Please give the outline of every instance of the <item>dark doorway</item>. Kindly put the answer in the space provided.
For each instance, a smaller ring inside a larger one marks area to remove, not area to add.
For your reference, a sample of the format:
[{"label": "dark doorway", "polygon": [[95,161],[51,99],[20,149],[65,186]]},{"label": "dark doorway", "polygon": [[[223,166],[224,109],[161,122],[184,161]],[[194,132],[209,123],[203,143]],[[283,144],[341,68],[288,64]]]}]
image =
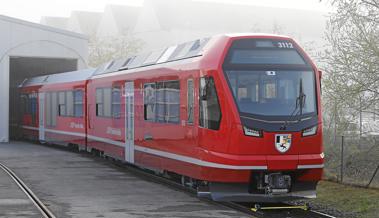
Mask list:
[{"label": "dark doorway", "polygon": [[20,100],[19,96],[18,87],[26,78],[57,73],[72,71],[77,70],[77,59],[46,58],[24,57],[10,57],[9,77],[10,81],[9,88],[9,135],[10,139],[19,139],[21,135],[21,129],[20,122],[21,124],[20,107]]}]

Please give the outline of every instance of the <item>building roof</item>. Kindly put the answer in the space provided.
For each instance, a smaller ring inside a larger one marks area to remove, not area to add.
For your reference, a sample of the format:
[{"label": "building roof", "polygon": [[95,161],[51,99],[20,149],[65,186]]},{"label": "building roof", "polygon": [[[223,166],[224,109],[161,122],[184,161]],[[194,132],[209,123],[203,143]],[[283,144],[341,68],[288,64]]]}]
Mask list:
[{"label": "building roof", "polygon": [[75,31],[88,35],[92,35],[96,33],[102,16],[102,13],[98,12],[78,11],[72,11],[69,19],[70,21],[74,20],[76,21],[72,22],[77,24],[77,26],[67,26],[67,29],[74,31]]},{"label": "building roof", "polygon": [[66,30],[61,29],[44,25],[31,22],[15,18],[2,15],[0,15],[0,20],[20,25],[29,26],[27,27],[37,28],[43,30],[65,35],[78,38],[87,39],[88,39],[88,37],[82,34],[77,33]]},{"label": "building roof", "polygon": [[67,28],[68,18],[66,17],[58,17],[45,16],[41,17],[40,23],[44,25],[61,29],[65,29]]},{"label": "building roof", "polygon": [[136,6],[116,5],[107,5],[104,13],[112,13],[113,16],[118,28],[119,32],[119,34],[124,34],[130,32],[132,32],[135,27],[136,24],[141,11],[141,7],[140,6]]},{"label": "building roof", "polygon": [[202,30],[210,32],[232,32],[251,31],[255,28],[259,27],[266,31],[273,29],[274,24],[282,24],[286,28],[290,27],[290,31],[296,29],[300,30],[304,35],[315,34],[320,35],[320,25],[324,25],[323,16],[321,12],[293,9],[249,5],[231,4],[215,2],[210,2],[186,0],[145,0],[145,2],[149,1],[149,4],[154,8],[156,16],[160,25],[163,30],[182,29],[193,29]]}]

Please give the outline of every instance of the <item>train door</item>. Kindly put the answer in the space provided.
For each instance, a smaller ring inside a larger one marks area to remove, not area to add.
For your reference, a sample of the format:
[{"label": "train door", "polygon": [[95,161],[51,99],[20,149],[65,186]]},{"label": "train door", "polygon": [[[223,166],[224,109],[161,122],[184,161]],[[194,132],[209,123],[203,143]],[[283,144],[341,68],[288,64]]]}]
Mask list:
[{"label": "train door", "polygon": [[39,101],[39,140],[41,141],[45,141],[45,93],[39,93],[38,97]]},{"label": "train door", "polygon": [[125,156],[125,160],[130,163],[134,163],[134,82],[132,81],[130,82],[126,82],[125,85],[125,133],[126,137]]}]

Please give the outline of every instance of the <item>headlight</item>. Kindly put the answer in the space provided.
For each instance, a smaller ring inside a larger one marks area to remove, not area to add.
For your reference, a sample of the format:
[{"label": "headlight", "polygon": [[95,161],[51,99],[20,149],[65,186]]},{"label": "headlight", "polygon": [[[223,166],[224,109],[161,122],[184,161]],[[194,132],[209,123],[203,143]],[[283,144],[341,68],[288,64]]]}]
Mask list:
[{"label": "headlight", "polygon": [[314,135],[317,133],[317,125],[312,127],[311,127],[303,130],[302,132],[302,136],[304,137]]},{"label": "headlight", "polygon": [[244,131],[244,134],[247,136],[260,137],[262,136],[262,132],[259,130],[252,129],[245,127],[243,127]]}]

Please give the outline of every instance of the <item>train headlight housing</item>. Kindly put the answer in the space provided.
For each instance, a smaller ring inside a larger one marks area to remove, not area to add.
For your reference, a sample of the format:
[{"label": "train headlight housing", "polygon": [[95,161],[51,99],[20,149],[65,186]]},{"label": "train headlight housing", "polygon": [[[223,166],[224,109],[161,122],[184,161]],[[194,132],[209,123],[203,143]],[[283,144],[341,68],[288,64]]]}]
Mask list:
[{"label": "train headlight housing", "polygon": [[262,131],[254,129],[248,128],[244,126],[243,128],[244,132],[245,135],[248,136],[258,137],[262,137]]},{"label": "train headlight housing", "polygon": [[307,129],[302,130],[302,135],[303,137],[315,135],[317,132],[317,125],[309,128],[305,128]]}]

